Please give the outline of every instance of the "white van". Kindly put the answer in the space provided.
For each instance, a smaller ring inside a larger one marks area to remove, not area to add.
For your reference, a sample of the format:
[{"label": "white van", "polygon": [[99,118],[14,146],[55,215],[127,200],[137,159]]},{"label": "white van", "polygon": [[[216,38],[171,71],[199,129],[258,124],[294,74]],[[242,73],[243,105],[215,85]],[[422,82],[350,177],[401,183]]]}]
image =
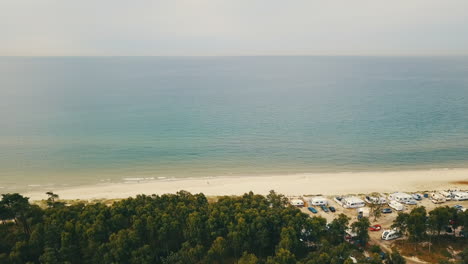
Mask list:
[{"label": "white van", "polygon": [[404,205],[399,202],[393,200],[389,202],[388,205],[392,208],[397,211],[403,211],[405,209]]},{"label": "white van", "polygon": [[387,240],[385,241],[396,239],[402,236],[401,235],[396,229],[391,229],[393,230],[384,230],[381,237],[382,240]]}]

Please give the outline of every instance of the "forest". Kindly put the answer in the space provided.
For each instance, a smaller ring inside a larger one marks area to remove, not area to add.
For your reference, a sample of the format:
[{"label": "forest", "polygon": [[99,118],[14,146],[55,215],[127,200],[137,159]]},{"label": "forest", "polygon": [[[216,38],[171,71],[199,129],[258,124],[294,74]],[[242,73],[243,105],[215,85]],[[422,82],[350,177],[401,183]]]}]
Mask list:
[{"label": "forest", "polygon": [[[139,263],[143,264],[156,263],[227,263],[252,264],[256,263],[275,264],[300,263],[304,264],[351,263],[356,260],[360,263],[381,263],[394,264],[405,263],[404,258],[396,251],[384,255],[378,247],[369,247],[369,220],[365,217],[351,224],[349,218],[341,213],[329,224],[324,218],[308,216],[295,207],[289,206],[287,198],[272,191],[266,196],[247,193],[242,196],[225,196],[211,202],[202,194],[193,194],[183,191],[176,194],[156,195],[143,195],[118,201],[108,205],[100,203],[80,203],[66,204],[58,199],[58,195],[50,193],[45,207],[30,203],[28,198],[17,194],[3,194],[0,206],[0,263],[42,263],[46,264],[63,263]],[[394,224],[414,240],[423,240],[432,235],[439,235],[444,225],[437,225],[446,220],[437,213],[426,216],[424,209],[415,209],[409,213],[399,215]],[[344,239],[347,228],[352,229],[358,236],[351,242]],[[468,215],[460,213],[457,217],[458,225],[467,225]],[[442,214],[451,219],[454,212],[446,209]],[[364,249],[372,254],[367,256],[363,255]],[[420,226],[421,221],[433,224]],[[460,263],[467,263],[465,254]]]}]

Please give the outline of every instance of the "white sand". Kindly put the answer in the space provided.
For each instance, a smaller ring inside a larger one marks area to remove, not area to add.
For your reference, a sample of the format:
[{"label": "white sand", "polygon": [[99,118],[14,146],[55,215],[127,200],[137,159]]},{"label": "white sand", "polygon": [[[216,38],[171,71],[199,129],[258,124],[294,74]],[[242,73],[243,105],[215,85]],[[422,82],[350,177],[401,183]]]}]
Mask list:
[{"label": "white sand", "polygon": [[[103,198],[108,199],[132,197],[141,194],[155,194],[174,193],[180,190],[184,190],[194,193],[202,192],[206,195],[239,195],[250,191],[261,194],[266,194],[272,189],[279,193],[290,195],[325,194],[325,195],[340,194],[380,192],[441,190],[451,188],[467,189],[468,185],[454,185],[453,181],[468,181],[468,169],[436,169],[430,170],[383,172],[354,172],[332,173],[313,173],[277,176],[258,176],[224,177],[169,180],[157,180],[149,182],[135,183],[118,183],[102,185],[83,186],[72,188],[52,190],[63,199],[98,199]],[[46,199],[46,195],[42,192],[32,192],[24,194],[34,200]]]}]

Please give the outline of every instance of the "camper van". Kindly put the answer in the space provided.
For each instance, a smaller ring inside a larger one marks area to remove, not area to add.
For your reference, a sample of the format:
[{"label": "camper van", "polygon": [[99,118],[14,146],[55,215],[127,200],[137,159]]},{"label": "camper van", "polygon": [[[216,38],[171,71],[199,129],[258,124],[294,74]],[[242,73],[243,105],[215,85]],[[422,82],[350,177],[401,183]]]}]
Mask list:
[{"label": "camper van", "polygon": [[455,191],[451,193],[452,200],[459,201],[461,201],[468,200],[468,192],[456,191]]},{"label": "camper van", "polygon": [[401,237],[400,233],[395,229],[391,229],[393,230],[384,230],[381,237],[382,240],[392,240]]},{"label": "camper van", "polygon": [[405,204],[413,205],[417,204],[412,195],[410,195],[406,193],[397,192],[390,195],[389,196],[389,200],[391,200],[399,202]]},{"label": "camper van", "polygon": [[290,201],[290,204],[297,207],[302,207],[304,206],[304,202],[302,200],[298,199],[294,199]]},{"label": "camper van", "polygon": [[328,200],[326,198],[322,197],[313,197],[309,199],[309,205],[319,206],[324,205],[328,205]]},{"label": "camper van", "polygon": [[387,204],[392,208],[397,211],[403,211],[405,209],[404,205],[399,202],[398,202],[394,200],[391,201]]},{"label": "camper van", "polygon": [[439,193],[431,193],[430,198],[432,202],[436,204],[443,203],[446,201],[445,197]]},{"label": "camper van", "polygon": [[342,206],[346,208],[358,208],[363,207],[365,206],[365,202],[359,198],[354,196],[349,196],[351,197],[346,197],[342,198]]}]

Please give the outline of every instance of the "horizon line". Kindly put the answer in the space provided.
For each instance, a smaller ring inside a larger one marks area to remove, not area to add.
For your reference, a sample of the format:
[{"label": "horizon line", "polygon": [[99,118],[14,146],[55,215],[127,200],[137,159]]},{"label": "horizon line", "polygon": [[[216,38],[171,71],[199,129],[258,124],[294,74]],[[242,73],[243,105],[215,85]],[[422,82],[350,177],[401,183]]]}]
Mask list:
[{"label": "horizon line", "polygon": [[393,55],[387,54],[256,54],[222,55],[4,55],[0,54],[0,57],[27,57],[31,58],[33,57],[40,58],[49,57],[47,58],[74,57],[110,57],[108,58],[117,57],[468,57],[468,53],[466,54],[391,54]]}]

